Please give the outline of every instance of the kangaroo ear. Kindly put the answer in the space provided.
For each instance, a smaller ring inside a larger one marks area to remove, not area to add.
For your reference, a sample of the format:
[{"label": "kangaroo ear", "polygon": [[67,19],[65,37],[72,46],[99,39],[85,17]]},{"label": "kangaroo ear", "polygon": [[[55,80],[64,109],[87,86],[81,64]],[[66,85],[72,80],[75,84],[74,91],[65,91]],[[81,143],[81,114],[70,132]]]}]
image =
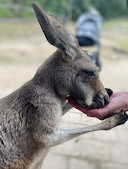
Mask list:
[{"label": "kangaroo ear", "polygon": [[72,34],[68,33],[68,32],[61,22],[54,18],[48,15],[43,11],[35,4],[33,4],[33,6],[36,16],[41,27],[49,43],[55,46],[61,50],[64,53],[69,56],[73,58],[75,53],[75,49],[79,47],[78,43],[76,39]]}]

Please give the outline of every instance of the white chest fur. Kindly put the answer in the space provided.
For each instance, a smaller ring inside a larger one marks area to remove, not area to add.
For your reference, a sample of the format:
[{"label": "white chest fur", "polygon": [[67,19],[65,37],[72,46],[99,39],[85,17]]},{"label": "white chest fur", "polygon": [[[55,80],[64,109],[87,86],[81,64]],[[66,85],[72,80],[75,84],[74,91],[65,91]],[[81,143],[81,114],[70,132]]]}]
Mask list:
[{"label": "white chest fur", "polygon": [[28,168],[29,169],[41,169],[42,164],[45,157],[49,149],[50,148],[44,148],[42,149],[41,149],[35,154],[32,162]]}]

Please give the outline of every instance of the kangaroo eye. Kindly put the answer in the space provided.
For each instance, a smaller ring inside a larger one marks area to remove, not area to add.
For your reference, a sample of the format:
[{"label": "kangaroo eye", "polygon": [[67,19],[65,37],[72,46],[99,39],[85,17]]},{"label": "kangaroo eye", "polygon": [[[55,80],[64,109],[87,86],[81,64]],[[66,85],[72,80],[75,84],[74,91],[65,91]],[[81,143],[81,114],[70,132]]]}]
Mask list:
[{"label": "kangaroo eye", "polygon": [[84,74],[85,73],[90,76],[95,76],[95,72],[91,71],[84,70]]}]

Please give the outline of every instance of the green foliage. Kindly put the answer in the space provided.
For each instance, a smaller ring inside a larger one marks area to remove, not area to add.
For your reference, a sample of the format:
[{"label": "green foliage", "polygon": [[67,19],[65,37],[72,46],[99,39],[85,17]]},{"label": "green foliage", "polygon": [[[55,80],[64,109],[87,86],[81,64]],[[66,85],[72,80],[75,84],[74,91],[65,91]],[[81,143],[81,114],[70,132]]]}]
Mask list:
[{"label": "green foliage", "polygon": [[[128,15],[128,11],[126,3],[126,0],[0,0],[0,4],[15,4],[21,3],[22,6],[26,6],[30,8],[32,4],[32,2],[36,2],[38,4],[45,10],[50,13],[52,13],[57,14],[61,16],[66,14],[72,18],[72,20],[76,20],[80,14],[87,11],[89,9],[87,8],[93,7],[99,10],[99,11],[104,18],[112,18],[126,16]],[[0,6],[0,18],[7,17],[20,17],[31,18],[35,15],[34,14],[31,7],[31,11],[26,9],[18,11],[15,8],[14,10],[6,8],[1,7],[1,5]],[[71,6],[71,10],[70,12],[70,8]],[[23,15],[22,13],[23,11]]]},{"label": "green foliage", "polygon": [[90,0],[84,0],[86,1],[82,0],[74,0],[73,11],[72,19],[75,20],[77,19],[80,14],[88,11],[88,9],[91,5]]},{"label": "green foliage", "polygon": [[101,15],[105,17],[106,18],[111,18],[124,16],[128,15],[128,9],[126,4],[126,0],[94,0],[96,1],[92,0],[90,1],[92,1],[94,6],[100,11]]}]

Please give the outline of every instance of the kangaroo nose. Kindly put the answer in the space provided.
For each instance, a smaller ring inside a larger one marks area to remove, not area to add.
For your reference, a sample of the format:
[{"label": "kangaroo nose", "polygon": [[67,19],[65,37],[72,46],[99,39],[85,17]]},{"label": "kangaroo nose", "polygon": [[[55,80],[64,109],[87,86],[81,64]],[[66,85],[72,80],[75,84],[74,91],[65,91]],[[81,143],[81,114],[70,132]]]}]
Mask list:
[{"label": "kangaroo nose", "polygon": [[107,93],[109,96],[110,97],[113,93],[113,91],[111,89],[105,88]]}]

